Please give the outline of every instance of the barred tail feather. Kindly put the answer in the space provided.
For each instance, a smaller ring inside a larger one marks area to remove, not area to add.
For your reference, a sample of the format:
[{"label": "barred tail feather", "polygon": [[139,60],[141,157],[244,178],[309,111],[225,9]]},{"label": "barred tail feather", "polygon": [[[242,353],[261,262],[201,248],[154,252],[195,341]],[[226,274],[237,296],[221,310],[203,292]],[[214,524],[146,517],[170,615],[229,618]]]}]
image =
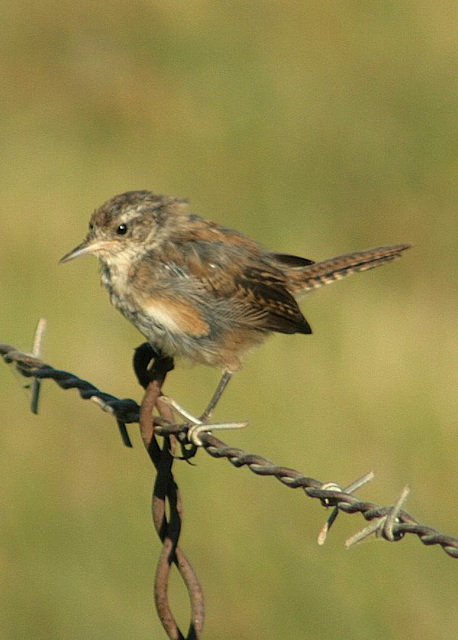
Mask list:
[{"label": "barred tail feather", "polygon": [[290,281],[293,286],[292,291],[295,295],[308,292],[326,284],[339,280],[354,273],[371,269],[379,266],[399,258],[405,250],[411,247],[410,243],[374,248],[337,257],[295,269],[289,270]]}]

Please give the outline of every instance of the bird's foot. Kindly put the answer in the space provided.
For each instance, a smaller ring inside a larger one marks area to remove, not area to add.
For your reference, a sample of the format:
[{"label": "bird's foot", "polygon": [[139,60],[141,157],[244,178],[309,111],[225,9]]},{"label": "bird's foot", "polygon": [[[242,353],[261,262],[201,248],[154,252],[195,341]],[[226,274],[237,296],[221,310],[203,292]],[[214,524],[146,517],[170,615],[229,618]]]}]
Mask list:
[{"label": "bird's foot", "polygon": [[188,411],[173,399],[167,396],[161,396],[161,401],[167,404],[177,413],[185,419],[185,422],[173,426],[178,426],[182,428],[182,432],[185,437],[185,441],[179,438],[182,451],[182,459],[189,460],[196,455],[197,450],[205,444],[201,435],[218,430],[223,430],[245,428],[249,423],[245,421],[239,422],[233,422],[213,423],[207,422],[209,416],[206,411],[201,417],[196,417]]}]

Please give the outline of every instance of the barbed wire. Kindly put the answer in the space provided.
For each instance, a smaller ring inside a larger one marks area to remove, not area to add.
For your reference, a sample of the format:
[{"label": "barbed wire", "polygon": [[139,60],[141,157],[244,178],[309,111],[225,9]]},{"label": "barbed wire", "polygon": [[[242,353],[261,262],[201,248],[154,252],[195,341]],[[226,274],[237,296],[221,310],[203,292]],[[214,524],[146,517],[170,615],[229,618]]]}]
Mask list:
[{"label": "barbed wire", "polygon": [[[292,468],[277,465],[266,458],[229,445],[213,434],[211,425],[175,424],[172,407],[161,399],[161,388],[167,374],[173,367],[173,360],[154,353],[150,345],[145,343],[134,352],[134,370],[145,393],[141,406],[131,399],[121,399],[100,390],[93,384],[67,371],[56,369],[37,356],[25,353],[10,345],[0,343],[0,354],[6,363],[13,363],[20,374],[37,380],[52,379],[63,389],[76,389],[83,399],[92,401],[115,418],[126,446],[131,446],[126,424],[139,423],[143,443],[157,471],[152,503],[153,522],[163,546],[156,573],[154,594],[158,615],[169,638],[176,640],[201,638],[204,619],[204,600],[202,588],[195,572],[179,545],[182,517],[182,504],[180,492],[171,472],[176,450],[179,446],[186,455],[189,445],[196,448],[196,444],[214,458],[226,459],[236,468],[247,467],[257,475],[274,477],[285,486],[294,489],[301,488],[308,497],[319,499],[322,505],[333,509],[318,537],[319,544],[323,544],[331,527],[339,513],[361,514],[368,524],[345,543],[349,548],[372,535],[392,542],[401,540],[406,534],[415,534],[425,546],[439,545],[451,558],[458,558],[458,539],[444,534],[419,522],[402,508],[410,489],[405,486],[394,505],[383,506],[356,498],[354,492],[373,478],[370,472],[344,489],[334,482],[322,482]],[[191,617],[188,634],[184,637],[174,618],[168,600],[168,583],[171,565],[175,565],[187,589],[190,601]],[[39,385],[34,385],[32,408],[37,409]],[[157,435],[163,438],[162,448],[158,443]],[[155,408],[159,415],[153,413]]]},{"label": "barbed wire", "polygon": [[[237,468],[247,466],[254,474],[274,477],[290,489],[302,488],[309,497],[318,499],[326,506],[333,506],[348,514],[361,513],[369,521],[387,516],[392,510],[393,506],[381,506],[374,503],[360,500],[352,494],[344,491],[334,483],[322,482],[291,468],[277,465],[263,456],[248,453],[239,448],[230,446],[208,431],[204,431],[200,435],[205,451],[214,458],[224,458]],[[81,397],[95,402],[101,409],[114,416],[116,420],[125,424],[138,423],[140,418],[140,407],[133,399],[119,399],[112,395],[101,391],[92,384],[66,371],[56,369],[39,359],[24,353],[9,345],[0,344],[0,354],[6,362],[14,362],[21,375],[43,379],[53,379],[62,389],[77,389]],[[419,523],[416,519],[405,511],[401,511],[397,517],[401,521],[394,525],[393,530],[398,539],[408,533],[417,535],[425,546],[440,545],[449,556],[458,559],[458,538],[445,535],[433,528]],[[187,425],[169,426],[160,425],[154,430],[157,435],[170,435],[185,436],[188,429]],[[382,533],[383,538],[388,539],[386,535]]]}]

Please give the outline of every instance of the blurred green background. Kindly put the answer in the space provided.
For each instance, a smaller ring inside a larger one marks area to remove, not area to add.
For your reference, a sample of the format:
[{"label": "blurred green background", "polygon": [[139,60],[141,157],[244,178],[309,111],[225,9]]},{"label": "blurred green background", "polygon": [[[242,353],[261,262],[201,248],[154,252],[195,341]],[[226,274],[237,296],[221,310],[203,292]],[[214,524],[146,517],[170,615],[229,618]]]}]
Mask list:
[{"label": "blurred green background", "polygon": [[[163,1],[1,1],[1,163],[0,340],[28,351],[37,318],[47,316],[44,359],[122,397],[142,398],[129,364],[141,337],[111,306],[99,284],[95,259],[57,266],[58,259],[82,240],[92,210],[117,192],[141,188],[189,198],[195,212],[243,231],[275,249],[317,259],[381,244],[411,241],[416,247],[395,264],[356,277],[306,298],[303,306],[314,336],[277,336],[251,355],[222,400],[217,419],[249,419],[250,428],[225,435],[227,441],[323,480],[346,484],[373,468],[377,479],[360,494],[381,504],[393,503],[405,482],[413,488],[407,507],[421,521],[457,536],[457,253],[457,6],[451,1],[372,2],[167,0]],[[22,380],[1,364],[0,392],[1,440],[0,638],[142,640],[165,637],[152,609],[152,578],[159,547],[152,530],[149,504],[153,474],[133,425],[134,450],[124,449],[111,417],[50,382],[43,387],[40,416],[31,416]],[[364,525],[357,516],[339,518],[324,549],[315,542],[326,515],[320,505],[270,479],[260,478],[199,453],[195,466],[175,464],[185,503],[183,544],[205,587],[208,609],[205,638],[419,639],[456,638],[458,631],[456,563],[442,552],[409,538],[396,545],[371,542],[346,553],[343,541]],[[196,413],[205,405],[220,373],[203,367],[177,368],[167,381],[166,391]],[[186,595],[176,579],[172,591],[173,607],[185,628],[188,614]]]}]

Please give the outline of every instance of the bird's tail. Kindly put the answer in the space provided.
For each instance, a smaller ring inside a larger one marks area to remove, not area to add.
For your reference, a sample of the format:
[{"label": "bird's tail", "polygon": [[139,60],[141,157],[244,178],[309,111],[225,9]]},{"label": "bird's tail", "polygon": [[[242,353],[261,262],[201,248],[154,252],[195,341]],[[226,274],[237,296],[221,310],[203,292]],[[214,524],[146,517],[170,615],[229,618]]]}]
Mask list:
[{"label": "bird's tail", "polygon": [[341,279],[356,272],[368,270],[399,258],[403,251],[411,247],[409,243],[389,246],[379,247],[340,256],[305,266],[289,268],[288,274],[292,293],[297,294],[305,293],[324,285]]}]

